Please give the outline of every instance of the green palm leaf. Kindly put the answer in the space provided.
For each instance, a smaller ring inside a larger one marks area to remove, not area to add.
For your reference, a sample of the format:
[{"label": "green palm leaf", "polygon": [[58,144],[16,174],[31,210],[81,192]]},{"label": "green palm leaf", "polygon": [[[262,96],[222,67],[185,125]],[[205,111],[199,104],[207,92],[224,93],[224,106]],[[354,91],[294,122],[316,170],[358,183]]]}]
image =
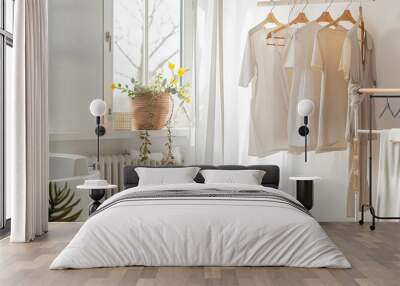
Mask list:
[{"label": "green palm leaf", "polygon": [[73,215],[70,216],[63,219],[64,222],[72,222],[76,221],[76,220],[79,216],[83,210],[81,208],[81,210]]},{"label": "green palm leaf", "polygon": [[49,185],[49,221],[59,221],[68,222],[75,221],[79,217],[83,210],[81,209],[76,212],[71,214],[73,211],[74,207],[78,205],[81,199],[74,200],[75,194],[71,190],[66,182],[63,188],[59,188],[55,182],[54,183],[50,182]]}]

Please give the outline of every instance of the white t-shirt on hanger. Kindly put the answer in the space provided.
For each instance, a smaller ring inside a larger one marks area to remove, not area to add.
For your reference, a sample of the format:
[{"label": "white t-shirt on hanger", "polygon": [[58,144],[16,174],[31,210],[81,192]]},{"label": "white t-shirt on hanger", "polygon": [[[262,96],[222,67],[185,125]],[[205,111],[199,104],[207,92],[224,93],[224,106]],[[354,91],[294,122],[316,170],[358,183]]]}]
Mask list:
[{"label": "white t-shirt on hanger", "polygon": [[[250,121],[249,151],[249,155],[254,156],[263,157],[282,150],[287,150],[288,141],[287,136],[288,93],[289,89],[287,75],[283,67],[283,61],[285,57],[286,47],[282,46],[274,46],[266,44],[266,35],[272,29],[268,29],[261,25],[257,25],[248,32],[248,36],[243,58],[239,85],[246,88],[251,81],[252,83],[252,95]],[[290,30],[284,30],[278,35],[287,38],[291,37]]]}]

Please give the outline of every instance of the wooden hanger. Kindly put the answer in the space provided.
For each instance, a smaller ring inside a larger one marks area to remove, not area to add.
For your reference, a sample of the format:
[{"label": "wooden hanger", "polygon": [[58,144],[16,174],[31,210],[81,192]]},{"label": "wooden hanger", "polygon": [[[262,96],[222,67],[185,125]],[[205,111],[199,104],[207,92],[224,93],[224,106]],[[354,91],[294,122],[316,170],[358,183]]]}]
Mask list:
[{"label": "wooden hanger", "polygon": [[341,22],[349,22],[353,24],[353,25],[357,23],[357,22],[352,15],[349,9],[349,8],[352,3],[352,0],[340,16],[335,20],[326,26],[327,27],[336,26]]},{"label": "wooden hanger", "polygon": [[338,20],[344,22],[342,21],[347,21],[353,23],[351,24],[356,24],[356,21],[352,15],[349,9],[345,9],[347,10],[344,10],[342,14],[338,19]]},{"label": "wooden hanger", "polygon": [[318,23],[330,23],[334,22],[334,20],[331,15],[330,12],[326,11],[323,11],[321,15],[315,20]]},{"label": "wooden hanger", "polygon": [[366,63],[366,52],[365,48],[366,42],[366,35],[365,24],[363,16],[363,12],[361,4],[361,2],[360,1],[359,12],[359,17],[358,21],[359,23],[359,27],[361,30],[361,47],[362,63],[364,67]]},{"label": "wooden hanger", "polygon": [[275,7],[275,1],[273,1],[274,4],[270,11],[267,15],[266,18],[259,24],[264,26],[271,23],[271,24],[275,24],[277,26],[283,26],[283,25],[275,16],[273,12],[273,11]]},{"label": "wooden hanger", "polygon": [[334,22],[334,20],[329,11],[329,9],[331,6],[333,2],[333,0],[332,0],[327,7],[322,13],[315,21],[318,23],[330,23]]},{"label": "wooden hanger", "polygon": [[326,28],[327,28],[334,25],[337,26],[339,22],[349,22],[353,24],[357,24],[358,22],[358,26],[361,30],[361,48],[362,62],[363,66],[364,66],[366,62],[366,57],[365,59],[366,54],[365,51],[366,51],[365,47],[366,43],[366,34],[365,25],[364,21],[362,7],[360,3],[359,10],[359,17],[358,21],[355,20],[350,11],[349,8],[353,1],[351,1],[344,11],[340,17],[331,23],[326,26]]},{"label": "wooden hanger", "polygon": [[328,24],[327,28],[328,27],[332,26],[337,25],[341,22],[349,22],[353,24],[356,24],[357,22],[353,17],[350,11],[351,10],[345,9],[342,14],[334,21],[329,24]]},{"label": "wooden hanger", "polygon": [[305,5],[301,11],[297,16],[297,17],[285,25],[283,25],[274,30],[269,32],[267,36],[267,39],[271,39],[274,33],[277,33],[293,25],[300,24],[304,24],[309,23],[309,21],[305,13],[304,12],[305,9],[308,5],[308,0],[306,0],[306,4]]}]

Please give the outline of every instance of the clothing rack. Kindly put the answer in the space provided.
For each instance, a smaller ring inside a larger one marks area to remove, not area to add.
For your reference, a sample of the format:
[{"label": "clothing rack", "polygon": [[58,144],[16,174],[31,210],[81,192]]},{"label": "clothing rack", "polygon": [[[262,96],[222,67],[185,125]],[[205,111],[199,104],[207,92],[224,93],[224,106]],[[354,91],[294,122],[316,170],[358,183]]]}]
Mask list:
[{"label": "clothing rack", "polygon": [[[257,6],[261,7],[280,6],[285,6],[297,4],[302,5],[307,4],[328,4],[332,1],[326,0],[302,0],[304,1],[296,0],[269,0],[265,1],[259,1],[257,2]],[[347,0],[333,0],[332,3],[348,3],[352,2],[356,4],[357,3],[375,2],[377,0],[353,0],[355,1]]]},{"label": "clothing rack", "polygon": [[356,129],[357,133],[368,133],[369,153],[369,187],[369,203],[361,205],[361,218],[359,222],[360,226],[364,224],[364,209],[367,208],[369,209],[372,217],[372,223],[370,226],[370,230],[375,230],[376,219],[385,220],[400,220],[400,217],[385,217],[377,215],[374,207],[372,201],[372,149],[372,134],[379,134],[381,130],[372,130],[372,108],[373,100],[377,99],[400,98],[400,89],[395,88],[395,89],[369,88],[362,88],[358,90],[359,94],[363,95],[368,96],[369,105],[368,109],[369,121],[369,130],[362,130]]}]

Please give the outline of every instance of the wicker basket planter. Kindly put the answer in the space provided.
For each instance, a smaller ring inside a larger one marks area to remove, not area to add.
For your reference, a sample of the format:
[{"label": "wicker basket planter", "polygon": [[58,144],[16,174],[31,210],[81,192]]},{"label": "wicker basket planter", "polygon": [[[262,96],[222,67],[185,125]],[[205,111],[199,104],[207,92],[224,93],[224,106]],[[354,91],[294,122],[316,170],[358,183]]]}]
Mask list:
[{"label": "wicker basket planter", "polygon": [[167,122],[170,111],[170,95],[167,93],[161,93],[156,95],[143,95],[135,97],[131,101],[132,117],[131,126],[132,130],[159,130],[165,127]]}]

